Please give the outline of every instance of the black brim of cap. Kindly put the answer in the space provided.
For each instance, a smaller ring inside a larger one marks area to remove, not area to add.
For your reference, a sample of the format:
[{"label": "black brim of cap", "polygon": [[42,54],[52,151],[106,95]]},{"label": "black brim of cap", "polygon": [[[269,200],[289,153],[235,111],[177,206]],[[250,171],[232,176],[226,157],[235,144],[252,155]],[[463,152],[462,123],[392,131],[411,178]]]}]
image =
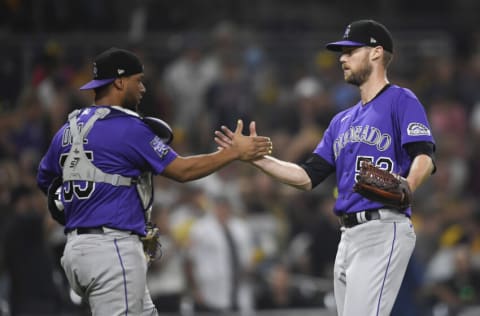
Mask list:
[{"label": "black brim of cap", "polygon": [[326,45],[326,48],[329,50],[333,51],[338,52],[342,51],[342,48],[345,47],[356,47],[367,46],[367,45],[363,43],[345,40],[341,41],[339,41],[330,43]]},{"label": "black brim of cap", "polygon": [[78,89],[82,90],[86,90],[93,89],[112,83],[115,79],[116,78],[112,78],[108,79],[105,79],[93,80],[87,83]]}]

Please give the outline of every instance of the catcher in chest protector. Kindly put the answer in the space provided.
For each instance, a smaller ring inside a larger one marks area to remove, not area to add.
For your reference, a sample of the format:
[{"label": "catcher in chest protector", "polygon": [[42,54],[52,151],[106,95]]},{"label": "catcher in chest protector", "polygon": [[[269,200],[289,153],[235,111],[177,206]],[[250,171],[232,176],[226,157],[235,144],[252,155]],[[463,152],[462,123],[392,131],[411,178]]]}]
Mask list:
[{"label": "catcher in chest protector", "polygon": [[[250,163],[272,177],[284,183],[303,190],[311,190],[333,173],[336,173],[338,193],[334,209],[341,225],[342,234],[335,259],[334,272],[334,291],[338,316],[386,316],[390,314],[415,244],[416,236],[410,219],[412,194],[435,170],[434,158],[435,144],[424,107],[412,91],[389,82],[387,78],[387,69],[392,59],[394,48],[391,32],[382,24],[373,20],[357,20],[348,25],[341,40],[327,44],[325,48],[339,53],[345,82],[359,87],[361,99],[358,103],[334,116],[317,146],[306,160],[299,164],[280,160],[269,155]],[[223,125],[221,131],[216,131],[216,141],[219,146],[229,149],[234,133]],[[256,135],[256,128],[250,130],[251,137]]]},{"label": "catcher in chest protector", "polygon": [[157,118],[140,116],[138,107],[145,92],[143,66],[138,57],[133,53],[124,49],[110,48],[96,57],[93,66],[93,80],[82,86],[82,90],[94,89],[95,100],[94,104],[70,113],[68,120],[55,135],[38,168],[37,181],[39,188],[48,195],[48,206],[53,218],[64,226],[67,239],[61,263],[71,287],[90,308],[93,316],[146,315],[157,315],[157,311],[151,299],[146,282],[147,264],[160,256],[159,230],[150,223],[150,211],[153,199],[152,175],[162,175],[178,182],[191,181],[212,173],[233,161],[256,159],[271,152],[270,138],[242,136],[243,121],[238,121],[232,148],[207,154],[184,157],[176,153],[170,145],[174,135],[168,124]]}]

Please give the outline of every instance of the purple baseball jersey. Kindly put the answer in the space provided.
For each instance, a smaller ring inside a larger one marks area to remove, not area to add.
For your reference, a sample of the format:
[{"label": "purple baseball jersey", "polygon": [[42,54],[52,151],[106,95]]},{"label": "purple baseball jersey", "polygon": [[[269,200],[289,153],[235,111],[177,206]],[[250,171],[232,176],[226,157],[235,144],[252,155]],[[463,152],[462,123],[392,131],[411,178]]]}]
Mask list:
[{"label": "purple baseball jersey", "polygon": [[[135,112],[116,106],[107,106],[112,111],[103,119],[97,120],[84,141],[84,149],[87,156],[97,168],[106,173],[121,175],[134,178],[147,171],[159,175],[177,157],[177,153],[170,147],[162,142],[140,118]],[[145,226],[144,211],[135,186],[116,186],[106,183],[96,183],[84,181],[68,181],[63,184],[63,194],[62,199],[65,209],[66,221],[65,230],[67,231],[80,227],[92,227],[105,226],[117,229],[131,231],[141,235],[145,235]],[[62,164],[71,148],[72,139],[68,122],[55,135],[47,152],[41,161],[38,169],[37,182],[40,187],[45,193],[54,178],[62,176]],[[78,117],[78,126],[84,124],[99,106],[92,106],[82,110]]]},{"label": "purple baseball jersey", "polygon": [[[412,161],[404,147],[406,143],[424,141],[434,143],[424,107],[410,90],[395,85],[391,85],[372,100],[365,105],[360,102],[354,106],[337,114],[332,120],[321,141],[313,151],[336,168],[338,195],[335,206],[335,213],[352,213],[369,209],[381,208],[382,204],[369,200],[354,192],[353,187],[360,169],[361,161],[368,160],[379,167],[402,176],[407,177]],[[411,215],[411,209],[407,209],[407,214]]]}]

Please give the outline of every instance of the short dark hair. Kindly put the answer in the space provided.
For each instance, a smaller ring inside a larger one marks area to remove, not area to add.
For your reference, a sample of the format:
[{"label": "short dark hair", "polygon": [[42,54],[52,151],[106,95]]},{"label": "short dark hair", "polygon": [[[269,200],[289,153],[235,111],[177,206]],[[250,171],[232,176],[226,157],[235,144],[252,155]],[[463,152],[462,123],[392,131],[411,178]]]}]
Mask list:
[{"label": "short dark hair", "polygon": [[106,85],[100,86],[96,88],[93,89],[95,94],[95,99],[98,99],[106,95],[108,90],[110,89],[110,87],[113,83],[113,82],[111,83]]},{"label": "short dark hair", "polygon": [[384,50],[383,58],[382,61],[384,68],[388,68],[393,59],[393,54],[390,52],[386,50]]}]

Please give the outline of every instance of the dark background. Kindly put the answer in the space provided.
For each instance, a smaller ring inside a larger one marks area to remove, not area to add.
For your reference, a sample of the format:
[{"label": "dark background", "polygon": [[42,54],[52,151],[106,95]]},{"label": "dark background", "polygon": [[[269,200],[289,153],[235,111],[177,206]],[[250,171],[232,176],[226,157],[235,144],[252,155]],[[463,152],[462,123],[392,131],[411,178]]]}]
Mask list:
[{"label": "dark background", "polygon": [[[92,57],[112,45],[134,50],[145,61],[147,94],[140,107],[142,113],[159,117],[170,123],[176,132],[173,148],[184,155],[214,151],[213,132],[221,123],[232,127],[237,118],[257,121],[259,132],[272,137],[277,158],[299,162],[316,146],[332,115],[358,101],[357,90],[343,83],[337,56],[323,50],[326,43],[340,38],[347,24],[356,19],[373,18],[387,25],[395,38],[395,57],[388,74],[391,82],[412,89],[425,107],[437,145],[436,159],[437,172],[415,195],[412,217],[417,234],[417,246],[392,315],[424,316],[477,315],[480,302],[480,36],[480,0],[447,1],[389,0],[368,1],[276,0],[187,0],[165,1],[90,0],[74,1],[50,0],[1,0],[0,5],[0,233],[0,315],[85,315],[85,304],[73,304],[59,262],[65,240],[61,227],[52,221],[46,209],[45,199],[35,185],[36,168],[53,135],[73,109],[91,104],[91,93],[78,91],[78,87],[90,79]],[[257,307],[267,313],[277,309],[298,316],[298,308],[321,315],[331,308],[331,269],[339,236],[338,225],[331,211],[335,181],[332,177],[311,192],[297,192],[279,184],[244,164],[235,163],[219,173],[217,180],[199,186],[179,185],[158,177],[156,189],[157,206],[176,219],[186,205],[201,212],[209,208],[205,202],[218,180],[222,190],[240,201],[236,207],[254,231],[257,254],[253,271]],[[180,254],[185,250],[184,240],[175,233],[178,223],[171,219],[162,233],[176,242],[171,253]],[[186,61],[196,64],[191,73],[180,81],[174,81],[168,73]],[[275,286],[290,293],[288,304],[277,304],[272,293]],[[286,282],[272,282],[270,273],[281,266]],[[150,278],[162,275],[162,268],[168,265],[168,257],[162,259]],[[266,234],[275,247],[268,248],[262,241]],[[179,297],[187,296],[189,288],[177,292]],[[163,306],[173,305],[174,299],[164,300]],[[218,72],[210,79],[208,72],[213,69]],[[198,109],[193,119],[187,114]]]}]

